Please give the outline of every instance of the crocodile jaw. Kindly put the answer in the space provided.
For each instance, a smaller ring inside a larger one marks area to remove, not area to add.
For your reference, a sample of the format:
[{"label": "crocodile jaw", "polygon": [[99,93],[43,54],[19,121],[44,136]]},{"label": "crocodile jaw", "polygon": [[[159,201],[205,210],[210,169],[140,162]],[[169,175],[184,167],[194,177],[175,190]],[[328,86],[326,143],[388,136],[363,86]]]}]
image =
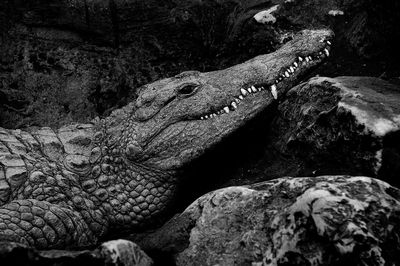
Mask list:
[{"label": "crocodile jaw", "polygon": [[[145,158],[142,162],[151,167],[164,170],[174,170],[182,167],[189,162],[199,157],[222,140],[244,125],[272,103],[284,95],[287,91],[298,83],[300,79],[307,71],[321,63],[330,54],[330,41],[333,33],[325,29],[318,31],[306,31],[301,33],[302,36],[296,38],[274,53],[259,56],[242,64],[237,65],[224,70],[205,73],[198,73],[185,79],[185,83],[199,84],[200,90],[190,98],[174,102],[159,110],[141,126],[148,129],[147,136],[143,142]],[[167,91],[168,86],[161,87],[161,91],[165,88]],[[181,86],[178,81],[175,86]],[[167,84],[175,81],[168,80]]]}]

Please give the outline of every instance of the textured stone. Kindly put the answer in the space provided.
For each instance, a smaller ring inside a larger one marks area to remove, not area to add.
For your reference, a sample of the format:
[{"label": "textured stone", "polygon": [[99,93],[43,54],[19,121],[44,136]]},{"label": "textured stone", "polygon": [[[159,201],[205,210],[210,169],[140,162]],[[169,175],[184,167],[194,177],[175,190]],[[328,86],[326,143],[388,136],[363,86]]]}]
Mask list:
[{"label": "textured stone", "polygon": [[176,216],[156,232],[141,239],[137,236],[133,237],[144,248],[174,254],[176,265],[284,265],[285,261],[291,265],[347,265],[350,261],[356,265],[374,265],[399,264],[399,259],[395,255],[400,249],[400,244],[396,237],[400,232],[399,222],[400,216],[400,191],[382,181],[366,177],[334,176],[320,176],[322,177],[281,178],[252,185],[248,187],[229,187],[211,192],[199,198],[182,213]]},{"label": "textured stone", "polygon": [[[92,250],[76,251],[57,250],[47,251],[39,251],[25,245],[16,243],[12,243],[0,242],[0,260],[2,261],[2,265],[31,265],[35,266],[44,265],[88,265],[143,266],[148,266],[153,265],[152,259],[147,255],[135,244],[129,241],[123,240],[112,241],[106,242],[96,249]],[[42,245],[46,245],[46,241],[44,238],[37,242],[43,242]]]},{"label": "textured stone", "polygon": [[108,263],[122,265],[138,265],[142,266],[153,265],[153,261],[141,250],[139,246],[138,246],[132,242],[125,240],[116,240],[110,241],[102,244],[101,248],[101,253],[107,255],[105,256],[109,259]]},{"label": "textured stone", "polygon": [[320,77],[314,78],[290,90],[284,102],[280,105],[278,114],[271,126],[274,136],[271,140],[274,149],[296,162],[290,164],[296,169],[282,165],[288,169],[285,174],[299,173],[306,175],[315,175],[332,173],[341,174],[366,175],[376,177],[396,186],[400,185],[398,178],[400,171],[398,162],[400,155],[399,139],[400,125],[400,91],[399,87],[378,78],[366,77],[341,77],[333,78]]}]

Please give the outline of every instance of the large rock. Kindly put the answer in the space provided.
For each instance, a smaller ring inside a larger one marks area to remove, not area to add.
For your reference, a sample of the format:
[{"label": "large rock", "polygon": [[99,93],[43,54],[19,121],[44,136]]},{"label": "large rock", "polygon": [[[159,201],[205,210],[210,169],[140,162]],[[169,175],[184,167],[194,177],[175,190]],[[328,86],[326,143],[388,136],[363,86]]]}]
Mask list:
[{"label": "large rock", "polygon": [[142,247],[172,254],[177,265],[360,265],[397,265],[400,261],[396,254],[400,251],[399,231],[400,213],[400,191],[382,181],[366,177],[332,176],[320,176],[322,177],[283,178],[256,184],[249,187],[230,187],[211,192],[199,198],[181,214],[176,216],[160,230],[141,239]]},{"label": "large rock", "polygon": [[247,127],[245,132],[219,148],[217,153],[204,159],[209,168],[193,167],[192,178],[187,181],[187,198],[199,191],[194,199],[217,187],[245,185],[286,176],[351,175],[362,175],[374,177],[385,181],[396,187],[400,187],[400,130],[400,87],[379,78],[367,77],[343,77],[333,78],[315,77],[293,88],[274,105],[263,113],[265,115]]},{"label": "large rock", "polygon": [[132,242],[125,240],[114,240],[103,243],[99,248],[92,250],[77,251],[59,250],[53,250],[39,251],[18,243],[0,242],[0,257],[1,265],[11,265],[52,266],[83,265],[87,266],[91,265],[126,266],[149,266],[153,265],[152,259],[145,254],[137,245]]},{"label": "large rock", "polygon": [[380,178],[396,186],[400,186],[400,168],[399,164],[400,156],[400,88],[378,78],[362,77],[342,77],[332,78],[319,77],[313,78],[289,91],[285,100],[278,106],[278,114],[271,126],[274,136],[271,141],[274,147],[282,153],[292,157],[298,163],[297,171],[302,175],[339,174],[367,175]]}]

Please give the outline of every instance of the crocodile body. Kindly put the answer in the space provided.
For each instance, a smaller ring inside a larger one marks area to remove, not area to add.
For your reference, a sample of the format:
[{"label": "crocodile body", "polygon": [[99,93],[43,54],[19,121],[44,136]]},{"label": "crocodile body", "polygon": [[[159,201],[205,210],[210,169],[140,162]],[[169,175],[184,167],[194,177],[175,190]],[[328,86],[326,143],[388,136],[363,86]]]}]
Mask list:
[{"label": "crocodile body", "polygon": [[14,130],[0,129],[0,240],[21,242],[41,249],[75,247],[82,247],[96,244],[109,234],[136,230],[150,223],[170,207],[178,186],[182,168],[239,128],[298,82],[300,76],[309,69],[321,63],[328,54],[332,32],[325,30],[308,31],[300,33],[274,53],[259,56],[242,64],[218,71],[203,73],[192,71],[182,73],[174,77],[161,80],[140,88],[137,100],[114,112],[107,118],[95,120],[88,124],[72,124],[56,130],[49,128]]}]

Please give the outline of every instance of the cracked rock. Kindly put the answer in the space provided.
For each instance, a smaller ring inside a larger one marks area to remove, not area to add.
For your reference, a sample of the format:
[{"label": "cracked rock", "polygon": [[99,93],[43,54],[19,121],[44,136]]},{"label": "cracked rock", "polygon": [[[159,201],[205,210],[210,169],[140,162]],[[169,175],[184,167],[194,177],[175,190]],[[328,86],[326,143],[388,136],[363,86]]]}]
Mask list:
[{"label": "cracked rock", "polygon": [[[355,265],[395,265],[399,263],[398,257],[394,255],[399,248],[400,191],[386,183],[376,179],[366,177],[334,176],[319,176],[321,177],[281,178],[244,187],[228,187],[211,192],[201,197],[194,202],[182,213],[175,217],[161,229],[141,241],[148,244],[147,249],[167,251],[174,256],[177,265],[287,265],[290,261],[290,265],[346,265],[350,262]],[[169,245],[180,241],[181,245]]]}]

